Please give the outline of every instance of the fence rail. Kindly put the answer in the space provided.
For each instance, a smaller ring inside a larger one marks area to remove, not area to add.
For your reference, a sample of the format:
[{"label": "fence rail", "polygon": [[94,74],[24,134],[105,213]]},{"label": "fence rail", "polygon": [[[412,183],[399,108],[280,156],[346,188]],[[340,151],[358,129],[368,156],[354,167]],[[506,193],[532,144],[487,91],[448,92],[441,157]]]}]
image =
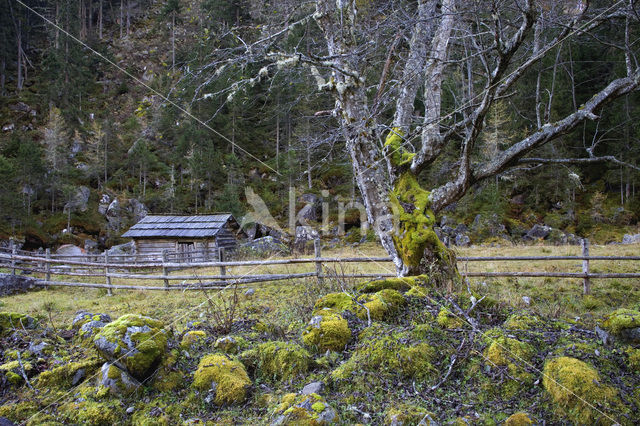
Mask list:
[{"label": "fence rail", "polygon": [[[224,252],[216,253],[213,257],[219,260],[181,262],[167,253],[157,256],[136,257],[132,255],[117,256],[113,255],[55,256],[47,250],[44,254],[4,248],[0,248],[0,268],[9,268],[14,275],[18,271],[40,274],[44,277],[35,284],[43,286],[106,288],[110,294],[115,290],[180,290],[219,289],[231,285],[316,277],[319,281],[329,276],[326,272],[328,264],[369,263],[389,263],[393,259],[387,256],[371,257],[322,257],[319,240],[315,242],[315,257],[253,260],[224,260]],[[583,239],[581,256],[523,256],[501,257],[494,256],[472,257],[458,257],[457,261],[464,266],[461,270],[464,277],[549,277],[582,279],[584,294],[590,294],[590,279],[629,278],[640,278],[640,273],[599,273],[590,271],[590,261],[640,261],[640,256],[589,256],[589,242]],[[520,271],[516,272],[466,271],[466,263],[472,262],[547,261],[570,261],[581,261],[581,270],[577,272],[550,272]],[[234,274],[227,268],[244,267],[300,265],[308,264],[316,267],[311,271],[292,273]],[[384,273],[339,273],[344,278],[379,278],[396,276],[387,269]],[[91,282],[71,282],[65,277],[103,278],[105,283]],[[154,282],[147,285],[114,284],[112,280],[137,280]],[[199,270],[206,268],[218,268],[220,272],[184,273],[188,269]],[[175,271],[183,271],[177,274],[171,274]]]}]

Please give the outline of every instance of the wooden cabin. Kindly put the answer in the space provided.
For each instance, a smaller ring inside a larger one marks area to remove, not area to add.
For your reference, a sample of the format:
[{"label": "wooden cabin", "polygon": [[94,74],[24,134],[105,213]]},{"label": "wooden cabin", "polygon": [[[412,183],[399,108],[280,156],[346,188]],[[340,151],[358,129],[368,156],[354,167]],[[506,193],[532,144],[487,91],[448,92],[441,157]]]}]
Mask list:
[{"label": "wooden cabin", "polygon": [[157,255],[160,259],[164,251],[177,254],[172,259],[185,260],[211,258],[217,258],[218,248],[220,247],[227,251],[235,249],[238,241],[243,235],[239,225],[231,214],[225,213],[221,214],[183,216],[181,215],[147,215],[121,236],[132,238],[134,242],[136,255]]}]

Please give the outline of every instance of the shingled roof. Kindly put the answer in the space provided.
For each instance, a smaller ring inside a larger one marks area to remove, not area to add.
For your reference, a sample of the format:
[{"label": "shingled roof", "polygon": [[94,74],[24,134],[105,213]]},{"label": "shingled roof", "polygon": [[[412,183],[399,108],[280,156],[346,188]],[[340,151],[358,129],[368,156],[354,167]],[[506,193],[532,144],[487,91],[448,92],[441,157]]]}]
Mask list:
[{"label": "shingled roof", "polygon": [[202,215],[187,216],[161,215],[148,215],[141,220],[122,235],[123,237],[138,238],[160,238],[169,237],[192,238],[204,238],[213,237],[230,221],[237,227],[237,223],[231,214],[226,213],[222,214]]}]

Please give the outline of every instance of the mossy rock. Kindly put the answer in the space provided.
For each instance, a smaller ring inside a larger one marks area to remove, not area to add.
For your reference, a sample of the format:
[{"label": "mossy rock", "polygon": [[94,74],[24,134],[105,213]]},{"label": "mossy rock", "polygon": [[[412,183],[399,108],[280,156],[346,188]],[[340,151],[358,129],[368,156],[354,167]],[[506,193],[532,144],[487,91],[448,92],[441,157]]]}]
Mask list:
[{"label": "mossy rock", "polygon": [[464,327],[466,323],[463,319],[458,316],[454,315],[447,307],[442,307],[439,312],[436,318],[436,323],[440,326],[445,329],[459,329]]},{"label": "mossy rock", "polygon": [[93,342],[98,351],[109,361],[114,363],[118,367],[127,372],[136,379],[142,381],[150,377],[162,360],[166,353],[168,336],[169,332],[165,330],[162,322],[142,315],[127,314],[108,324],[94,337]]},{"label": "mossy rock", "polygon": [[543,322],[534,314],[530,314],[525,312],[513,313],[503,324],[505,329],[522,330],[531,330],[542,326]]},{"label": "mossy rock", "polygon": [[636,310],[624,309],[618,309],[608,316],[603,323],[603,327],[614,335],[624,340],[636,343],[640,343],[640,312]]},{"label": "mossy rock", "polygon": [[419,406],[407,404],[397,404],[386,409],[384,416],[384,424],[391,426],[401,426],[416,425],[420,424],[426,426],[437,425],[435,414]]},{"label": "mossy rock", "polygon": [[221,353],[205,355],[200,361],[197,370],[194,374],[193,388],[202,391],[215,393],[214,401],[216,405],[222,406],[242,403],[246,400],[249,389],[252,383],[248,376],[244,366],[237,358]]},{"label": "mossy rock", "polygon": [[237,336],[224,336],[216,340],[214,347],[218,351],[230,354],[235,354],[244,348],[248,346],[248,342],[243,337]]},{"label": "mossy rock", "polygon": [[347,321],[341,314],[332,309],[326,308],[316,312],[309,323],[302,336],[303,343],[307,346],[315,349],[320,352],[331,351],[343,351],[347,343],[351,340],[352,334]]},{"label": "mossy rock", "polygon": [[33,318],[27,315],[13,312],[0,312],[0,336],[8,334],[13,330],[30,329],[34,329],[37,325],[37,321]]},{"label": "mossy rock", "polygon": [[279,380],[289,380],[307,372],[311,363],[311,356],[308,351],[297,344],[291,342],[274,341],[262,343],[255,348],[245,352],[241,355],[241,359],[254,367],[257,375],[263,378]]},{"label": "mossy rock", "polygon": [[112,321],[111,317],[107,314],[100,313],[96,314],[85,311],[78,311],[75,316],[70,327],[71,329],[80,330],[82,326],[92,321],[98,321],[106,324]]},{"label": "mossy rock", "polygon": [[94,357],[95,358],[80,362],[71,362],[41,373],[37,378],[36,386],[41,389],[49,389],[54,388],[63,389],[67,389],[82,382],[85,377],[91,377],[102,363],[102,361]]},{"label": "mossy rock", "polygon": [[384,289],[375,293],[362,295],[357,299],[366,309],[359,308],[357,315],[360,319],[368,319],[368,315],[373,320],[385,320],[398,311],[402,306],[406,304],[406,300],[402,294],[396,290],[392,289]]},{"label": "mossy rock", "polygon": [[361,370],[383,374],[424,380],[435,373],[435,369],[432,364],[436,357],[436,350],[425,342],[417,338],[409,331],[394,331],[391,327],[376,323],[362,331],[358,338],[358,343],[350,358],[331,373],[331,377],[336,380],[346,380],[354,373]]},{"label": "mossy rock", "polygon": [[24,368],[24,372],[28,377],[33,370],[33,366],[30,362],[22,361],[22,367],[20,366],[20,362],[16,360],[0,365],[0,374],[4,375],[4,376],[8,383],[14,386],[19,386],[24,383],[24,379],[22,375],[22,371]]},{"label": "mossy rock", "polygon": [[619,398],[617,390],[611,386],[604,384],[601,377],[595,369],[586,363],[577,359],[568,357],[560,357],[546,360],[543,371],[543,387],[549,395],[555,407],[556,413],[577,424],[602,424],[607,425],[615,423],[622,418],[621,414],[627,411]]},{"label": "mossy rock", "polygon": [[320,395],[314,393],[307,395],[299,395],[294,393],[290,393],[283,396],[280,404],[275,408],[274,413],[275,418],[271,425],[274,426],[293,425],[302,426],[319,426],[337,423],[339,420],[336,410],[331,407]]},{"label": "mossy rock", "polygon": [[19,425],[27,422],[27,420],[36,415],[41,409],[39,405],[36,402],[29,400],[13,403],[5,403],[0,406],[0,417],[5,417]]},{"label": "mossy rock", "polygon": [[142,385],[140,382],[126,372],[115,365],[108,362],[101,367],[101,379],[100,384],[104,387],[108,389],[110,393],[116,396],[128,395],[138,390]]},{"label": "mossy rock", "polygon": [[180,347],[184,349],[189,349],[195,346],[199,346],[203,344],[206,340],[207,336],[207,332],[200,330],[192,330],[186,332],[182,338],[180,343]]},{"label": "mossy rock", "polygon": [[354,301],[352,296],[344,292],[339,292],[337,293],[329,293],[317,300],[314,306],[314,314],[325,309],[331,309],[336,312],[350,311],[355,313],[360,308]]},{"label": "mossy rock", "polygon": [[533,420],[529,416],[529,415],[523,412],[518,412],[513,414],[507,418],[504,424],[506,426],[528,426],[534,424]]}]

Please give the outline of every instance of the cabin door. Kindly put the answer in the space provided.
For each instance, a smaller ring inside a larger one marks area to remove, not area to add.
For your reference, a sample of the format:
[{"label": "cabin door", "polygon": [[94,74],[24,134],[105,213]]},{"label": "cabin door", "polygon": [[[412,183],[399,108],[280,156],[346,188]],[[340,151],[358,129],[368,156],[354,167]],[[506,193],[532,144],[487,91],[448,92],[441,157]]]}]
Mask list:
[{"label": "cabin door", "polygon": [[195,251],[195,246],[193,242],[178,242],[178,250],[179,258],[184,262],[191,262]]}]

